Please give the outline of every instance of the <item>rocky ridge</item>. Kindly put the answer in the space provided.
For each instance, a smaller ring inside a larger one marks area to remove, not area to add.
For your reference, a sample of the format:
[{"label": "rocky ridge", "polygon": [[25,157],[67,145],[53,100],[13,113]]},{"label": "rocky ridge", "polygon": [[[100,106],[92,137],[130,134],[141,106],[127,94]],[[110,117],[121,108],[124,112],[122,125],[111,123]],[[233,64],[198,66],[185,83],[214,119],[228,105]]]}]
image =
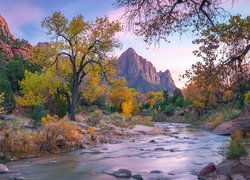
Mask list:
[{"label": "rocky ridge", "polygon": [[169,71],[169,70],[164,71],[166,72],[157,72],[156,69],[151,62],[148,61],[144,58],[137,54],[133,48],[128,48],[125,52],[124,51],[118,59],[118,70],[119,68],[117,75],[119,77],[124,77],[128,82],[129,87],[135,88],[136,90],[141,92],[144,93],[151,91],[159,91],[165,89],[166,89],[171,92],[175,89],[175,84],[173,80]]},{"label": "rocky ridge", "polygon": [[12,35],[9,28],[7,23],[5,19],[0,15],[0,52],[2,52],[4,56],[8,58],[12,58],[15,56],[17,56],[27,59],[32,49],[32,45],[29,44],[28,41],[16,39],[14,35]]}]

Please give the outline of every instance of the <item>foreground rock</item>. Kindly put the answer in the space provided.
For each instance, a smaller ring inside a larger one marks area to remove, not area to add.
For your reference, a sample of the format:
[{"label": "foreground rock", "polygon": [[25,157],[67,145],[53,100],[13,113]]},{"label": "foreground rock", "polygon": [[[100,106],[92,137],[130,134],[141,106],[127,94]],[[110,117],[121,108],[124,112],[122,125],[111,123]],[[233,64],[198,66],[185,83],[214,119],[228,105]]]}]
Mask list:
[{"label": "foreground rock", "polygon": [[203,179],[208,175],[216,170],[216,167],[214,163],[210,163],[206,166],[199,172],[198,177],[199,179]]},{"label": "foreground rock", "polygon": [[243,160],[226,160],[216,166],[215,170],[214,167],[211,163],[210,168],[209,165],[207,167],[203,168],[199,174],[199,179],[214,180],[221,180],[225,179],[226,180],[231,179],[236,180],[241,180],[250,179],[250,159],[247,159]]},{"label": "foreground rock", "polygon": [[132,175],[131,171],[130,171],[126,169],[119,169],[118,171],[114,171],[114,176],[124,178],[128,178],[132,176]]},{"label": "foreground rock", "polygon": [[214,133],[222,135],[230,135],[233,130],[233,121],[229,121],[227,122],[226,122],[220,125],[213,130]]},{"label": "foreground rock", "polygon": [[0,173],[5,173],[9,171],[9,169],[7,168],[8,167],[3,164],[0,164]]}]

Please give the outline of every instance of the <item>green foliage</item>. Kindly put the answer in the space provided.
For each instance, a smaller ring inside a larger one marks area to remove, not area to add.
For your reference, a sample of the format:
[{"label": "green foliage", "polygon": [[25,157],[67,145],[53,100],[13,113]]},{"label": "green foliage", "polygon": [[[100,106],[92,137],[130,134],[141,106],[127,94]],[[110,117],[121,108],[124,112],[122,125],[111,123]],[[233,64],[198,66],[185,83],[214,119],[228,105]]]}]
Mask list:
[{"label": "green foliage", "polygon": [[36,123],[40,123],[42,118],[47,116],[48,112],[47,109],[46,111],[44,105],[37,105],[33,107],[33,111],[31,117],[34,121],[35,120]]},{"label": "green foliage", "polygon": [[250,104],[250,90],[245,93],[244,101],[246,104]]},{"label": "green foliage", "polygon": [[152,115],[152,121],[157,122],[163,122],[167,120],[167,117],[162,113],[156,113]]},{"label": "green foliage", "polygon": [[224,117],[226,121],[235,119],[236,118],[240,115],[241,111],[241,110],[237,108],[233,108],[229,110],[226,109],[223,111]]},{"label": "green foliage", "polygon": [[0,78],[0,93],[4,93],[4,101],[3,105],[6,111],[12,110],[14,106],[13,99],[13,93],[10,81],[3,76],[1,77]]},{"label": "green foliage", "polygon": [[238,142],[234,140],[231,140],[227,148],[226,153],[226,155],[225,153],[227,159],[239,159],[241,157],[247,156],[248,153],[247,152],[243,146]]},{"label": "green foliage", "polygon": [[101,112],[103,111],[97,110],[93,111],[95,112],[91,112],[87,119],[87,124],[91,126],[95,126],[99,124],[100,122],[104,117],[103,113]]},{"label": "green foliage", "polygon": [[66,100],[65,100],[64,96],[63,96],[60,94],[56,94],[55,97],[55,112],[53,112],[61,118],[64,117],[67,113],[68,108]]},{"label": "green foliage", "polygon": [[175,109],[175,108],[171,103],[170,105],[166,105],[163,111],[163,114],[167,116],[171,116],[174,115]]},{"label": "green foliage", "polygon": [[120,114],[116,112],[115,113],[110,115],[110,119],[113,124],[120,127],[125,127],[126,125],[126,119]]}]

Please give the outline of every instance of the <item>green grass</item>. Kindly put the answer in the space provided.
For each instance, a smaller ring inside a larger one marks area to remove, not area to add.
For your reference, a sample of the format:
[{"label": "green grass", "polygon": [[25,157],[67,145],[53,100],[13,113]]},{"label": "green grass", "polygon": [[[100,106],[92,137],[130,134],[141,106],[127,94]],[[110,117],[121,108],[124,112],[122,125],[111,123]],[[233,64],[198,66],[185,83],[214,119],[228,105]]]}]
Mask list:
[{"label": "green grass", "polygon": [[239,159],[241,157],[247,156],[248,154],[246,150],[239,142],[232,140],[231,140],[227,148],[225,155],[226,155],[226,159]]}]

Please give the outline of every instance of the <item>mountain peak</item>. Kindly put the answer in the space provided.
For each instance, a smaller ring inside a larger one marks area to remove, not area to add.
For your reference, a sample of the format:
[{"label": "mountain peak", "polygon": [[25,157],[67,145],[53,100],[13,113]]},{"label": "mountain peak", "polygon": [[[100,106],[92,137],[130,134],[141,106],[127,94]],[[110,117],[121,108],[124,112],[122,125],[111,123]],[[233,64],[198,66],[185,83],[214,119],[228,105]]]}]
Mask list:
[{"label": "mountain peak", "polygon": [[11,39],[14,40],[16,39],[15,36],[13,36],[10,32],[8,25],[5,19],[0,15],[0,35],[2,35],[3,36]]},{"label": "mountain peak", "polygon": [[151,91],[159,91],[165,89],[167,89],[172,92],[175,87],[174,81],[173,80],[169,71],[167,70],[164,72],[157,72],[156,69],[150,61],[148,61],[144,58],[137,54],[133,48],[129,48],[124,52],[122,53],[118,60],[118,64],[119,68],[117,75],[117,76],[122,77],[123,77],[128,81],[128,85],[143,93],[145,93]]}]

